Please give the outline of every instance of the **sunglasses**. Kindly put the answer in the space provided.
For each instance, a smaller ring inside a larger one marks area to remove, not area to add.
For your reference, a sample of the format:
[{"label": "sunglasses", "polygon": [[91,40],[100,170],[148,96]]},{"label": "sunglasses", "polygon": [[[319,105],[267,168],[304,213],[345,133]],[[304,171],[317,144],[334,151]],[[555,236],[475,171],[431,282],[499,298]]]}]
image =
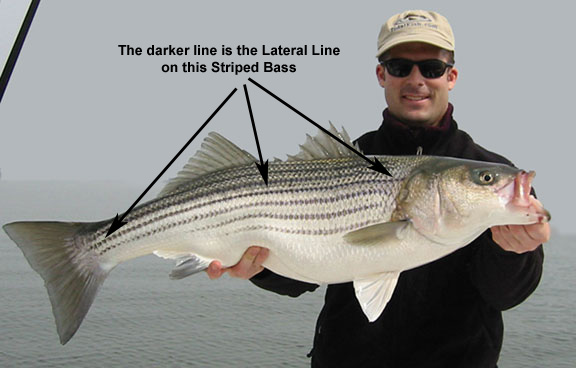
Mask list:
[{"label": "sunglasses", "polygon": [[390,59],[380,63],[385,66],[390,75],[401,78],[406,77],[411,73],[414,65],[417,65],[423,77],[430,79],[440,78],[445,72],[448,67],[453,67],[453,64],[445,63],[444,61],[436,59],[431,59],[419,61],[413,61],[408,59],[398,58]]}]

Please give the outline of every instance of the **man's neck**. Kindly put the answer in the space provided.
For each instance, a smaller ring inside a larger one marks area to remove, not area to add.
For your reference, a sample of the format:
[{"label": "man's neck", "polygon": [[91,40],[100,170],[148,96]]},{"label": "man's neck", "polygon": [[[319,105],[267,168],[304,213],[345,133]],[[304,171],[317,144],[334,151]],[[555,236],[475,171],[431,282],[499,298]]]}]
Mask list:
[{"label": "man's neck", "polygon": [[389,120],[391,122],[395,124],[400,124],[405,126],[411,129],[416,129],[447,130],[450,125],[452,118],[453,106],[449,103],[446,109],[444,114],[435,122],[433,124],[417,122],[401,120],[391,113],[389,109],[386,109],[384,113],[385,120]]}]

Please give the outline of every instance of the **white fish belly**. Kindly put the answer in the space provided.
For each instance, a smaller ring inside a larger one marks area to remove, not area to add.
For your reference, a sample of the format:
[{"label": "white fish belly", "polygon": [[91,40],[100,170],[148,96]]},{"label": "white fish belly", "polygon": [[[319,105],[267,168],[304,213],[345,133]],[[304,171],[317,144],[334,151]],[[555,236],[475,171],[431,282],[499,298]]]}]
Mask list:
[{"label": "white fish belly", "polygon": [[[260,209],[262,216],[246,216],[245,212],[231,211],[212,217],[208,216],[197,222],[186,220],[191,215],[185,213],[166,219],[167,223],[184,223],[159,232],[163,225],[158,223],[143,226],[137,231],[145,235],[118,239],[118,244],[104,253],[105,263],[116,264],[140,256],[153,253],[165,258],[175,259],[195,255],[210,260],[219,259],[224,266],[231,266],[238,262],[248,247],[255,245],[270,248],[270,255],[264,266],[276,273],[291,278],[320,284],[345,282],[382,272],[401,271],[424,264],[451,252],[447,247],[436,245],[409,228],[403,235],[403,239],[368,245],[355,245],[347,243],[344,239],[345,233],[386,220],[382,218],[382,209],[378,207],[353,212],[336,220],[331,218],[286,220],[282,217],[276,219],[273,214],[284,209],[270,208]],[[337,211],[329,205],[321,207],[314,205],[301,208],[301,213],[317,213]],[[353,203],[346,202],[340,205],[352,207]]]}]

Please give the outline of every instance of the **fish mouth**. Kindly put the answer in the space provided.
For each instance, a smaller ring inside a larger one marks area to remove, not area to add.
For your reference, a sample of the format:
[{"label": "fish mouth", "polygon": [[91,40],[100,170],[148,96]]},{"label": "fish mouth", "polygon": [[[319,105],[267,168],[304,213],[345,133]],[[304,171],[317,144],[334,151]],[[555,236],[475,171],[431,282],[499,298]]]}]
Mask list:
[{"label": "fish mouth", "polygon": [[509,211],[516,213],[521,214],[524,218],[526,224],[535,223],[544,223],[549,222],[551,218],[550,214],[535,197],[530,194],[531,190],[531,184],[535,176],[535,172],[531,171],[527,172],[523,170],[516,174],[514,179],[498,189],[496,191],[501,201]]}]

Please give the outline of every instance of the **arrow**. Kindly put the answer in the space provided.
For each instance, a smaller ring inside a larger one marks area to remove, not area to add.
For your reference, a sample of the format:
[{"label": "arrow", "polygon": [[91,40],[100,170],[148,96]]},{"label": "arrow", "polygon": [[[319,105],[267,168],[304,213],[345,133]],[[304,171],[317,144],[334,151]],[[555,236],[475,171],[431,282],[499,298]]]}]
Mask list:
[{"label": "arrow", "polygon": [[126,217],[159,179],[189,145],[227,102],[237,90],[235,87],[232,91],[218,107],[210,116],[206,121],[197,131],[175,156],[146,189],[131,206],[120,218],[118,213],[110,226],[106,236],[107,237],[116,231],[127,223],[127,221],[123,221]]},{"label": "arrow", "polygon": [[15,41],[7,59],[3,70],[0,76],[0,102],[1,102],[11,76],[28,32],[40,2],[40,0],[32,0],[30,4]]},{"label": "arrow", "polygon": [[365,160],[371,164],[369,168],[375,171],[379,172],[388,176],[393,177],[389,172],[375,157],[373,161],[345,142],[332,133],[315,122],[311,119],[306,116],[286,102],[264,87],[255,81],[251,78],[247,79],[254,84],[274,98],[299,115],[306,120],[328,135]]},{"label": "arrow", "polygon": [[247,89],[246,84],[243,85],[244,89],[247,103],[250,116],[253,129],[257,147],[260,163],[255,163],[266,185],[268,185],[268,159],[264,163],[259,142],[256,129],[254,118]]}]

